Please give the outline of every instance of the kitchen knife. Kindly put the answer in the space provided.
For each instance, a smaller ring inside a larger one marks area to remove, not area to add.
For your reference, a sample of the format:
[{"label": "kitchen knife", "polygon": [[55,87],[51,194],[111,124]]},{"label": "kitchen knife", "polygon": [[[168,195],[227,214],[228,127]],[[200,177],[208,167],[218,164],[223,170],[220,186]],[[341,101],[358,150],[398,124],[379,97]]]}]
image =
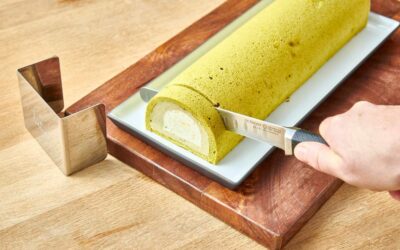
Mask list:
[{"label": "kitchen knife", "polygon": [[[226,129],[243,136],[267,143],[284,150],[286,155],[293,155],[295,146],[300,143],[309,141],[321,143],[327,145],[326,141],[319,135],[306,130],[294,127],[286,127],[247,116],[230,111],[219,107],[215,107],[222,118]],[[140,95],[143,101],[147,102],[158,93],[158,91],[147,87],[142,87],[140,90]]]}]

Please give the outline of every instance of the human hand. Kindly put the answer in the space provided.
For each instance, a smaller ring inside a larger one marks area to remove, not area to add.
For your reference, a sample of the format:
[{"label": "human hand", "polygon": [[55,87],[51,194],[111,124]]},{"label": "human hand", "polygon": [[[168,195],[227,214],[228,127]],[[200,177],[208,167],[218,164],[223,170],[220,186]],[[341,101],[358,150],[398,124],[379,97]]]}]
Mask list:
[{"label": "human hand", "polygon": [[319,171],[335,176],[352,185],[377,191],[389,191],[393,198],[400,200],[400,106],[390,106],[376,105],[363,101],[355,104],[351,109],[344,113],[325,119],[320,126],[320,134],[325,139],[329,146],[314,142],[303,142],[296,146],[295,151],[295,155],[299,160],[304,162]]}]

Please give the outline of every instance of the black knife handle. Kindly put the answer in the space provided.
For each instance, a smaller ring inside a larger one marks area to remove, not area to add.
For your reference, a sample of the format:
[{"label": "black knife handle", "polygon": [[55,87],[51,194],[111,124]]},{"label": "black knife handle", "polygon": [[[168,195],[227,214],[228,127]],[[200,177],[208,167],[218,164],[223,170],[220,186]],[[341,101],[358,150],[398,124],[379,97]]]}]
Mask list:
[{"label": "black knife handle", "polygon": [[326,141],[319,135],[315,133],[313,133],[309,131],[297,128],[289,128],[293,130],[291,134],[291,139],[290,137],[291,145],[291,151],[293,151],[288,153],[293,155],[294,154],[294,150],[297,145],[302,142],[316,142],[328,145]]}]

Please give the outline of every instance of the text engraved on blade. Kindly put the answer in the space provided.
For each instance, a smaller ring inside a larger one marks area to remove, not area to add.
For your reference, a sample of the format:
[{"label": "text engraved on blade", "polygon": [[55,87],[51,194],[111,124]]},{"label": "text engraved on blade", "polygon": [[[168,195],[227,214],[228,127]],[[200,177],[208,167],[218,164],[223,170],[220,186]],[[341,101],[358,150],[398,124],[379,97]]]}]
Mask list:
[{"label": "text engraved on blade", "polygon": [[245,123],[247,127],[247,123],[251,124],[252,128],[255,130],[259,130],[270,133],[277,135],[280,135],[282,133],[282,129],[267,125],[267,124],[258,123],[254,121],[250,120],[245,120]]}]

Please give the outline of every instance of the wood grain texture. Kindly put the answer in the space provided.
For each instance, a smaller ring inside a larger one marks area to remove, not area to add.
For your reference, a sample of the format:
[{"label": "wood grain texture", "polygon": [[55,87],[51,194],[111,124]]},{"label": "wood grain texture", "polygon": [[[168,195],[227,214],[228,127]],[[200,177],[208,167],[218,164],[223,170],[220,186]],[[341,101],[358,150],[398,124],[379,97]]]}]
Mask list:
[{"label": "wood grain texture", "polygon": [[[156,1],[90,1],[2,0],[0,4],[0,104],[0,248],[10,249],[55,248],[126,248],[153,249],[161,247],[171,249],[256,249],[261,247],[252,240],[165,188],[110,156],[106,161],[89,168],[71,177],[64,177],[23,127],[15,69],[54,55],[60,55],[66,106],[74,102],[148,53],[174,35],[222,3],[222,0],[196,1],[192,0]],[[343,185],[287,245],[287,249],[398,249],[400,245],[400,206],[385,193],[375,193]],[[363,66],[355,79],[349,81],[362,83],[370,73],[364,72],[376,66],[371,75],[380,74],[372,81],[379,81],[385,90],[380,90],[384,104],[394,99],[386,86],[391,86],[392,90],[397,90],[399,57],[398,38],[398,33],[373,56],[370,67]],[[400,19],[399,2],[395,0],[373,1],[373,8],[379,12]],[[326,113],[315,112],[304,125],[314,129],[313,119],[317,122],[325,116],[344,110],[345,106],[336,109],[329,98],[323,105],[330,107]],[[243,195],[252,196],[252,178],[247,187],[242,187]],[[221,189],[214,184],[207,189],[211,192]],[[273,157],[278,161],[284,157],[278,155]],[[208,185],[204,177],[201,185]],[[143,150],[153,151],[144,145]],[[136,158],[130,164],[139,163]],[[363,100],[369,97],[360,95]]]},{"label": "wood grain texture", "polygon": [[[311,169],[293,158],[284,157],[282,152],[275,152],[265,160],[253,174],[236,191],[231,191],[208,179],[154,149],[120,129],[108,121],[109,130],[108,137],[110,144],[109,152],[114,156],[137,169],[242,232],[264,245],[273,249],[280,248],[289,240],[333,193],[340,186],[340,181]],[[108,112],[130,96],[146,83],[163,72],[192,51],[223,27],[253,5],[256,1],[232,1],[225,3],[208,15],[201,19],[130,67],[72,106],[66,111],[72,113],[97,102],[104,103]],[[323,118],[348,109],[358,100],[363,99],[384,104],[396,104],[400,98],[397,81],[378,81],[377,78],[387,74],[387,70],[392,69],[392,77],[397,77],[399,55],[396,34],[380,51],[378,59],[372,58],[359,70],[301,125],[305,128],[314,131]],[[385,71],[375,71],[367,67],[375,67],[380,64],[385,65]],[[390,62],[394,56],[395,63]],[[392,51],[384,51],[387,47]]]}]

